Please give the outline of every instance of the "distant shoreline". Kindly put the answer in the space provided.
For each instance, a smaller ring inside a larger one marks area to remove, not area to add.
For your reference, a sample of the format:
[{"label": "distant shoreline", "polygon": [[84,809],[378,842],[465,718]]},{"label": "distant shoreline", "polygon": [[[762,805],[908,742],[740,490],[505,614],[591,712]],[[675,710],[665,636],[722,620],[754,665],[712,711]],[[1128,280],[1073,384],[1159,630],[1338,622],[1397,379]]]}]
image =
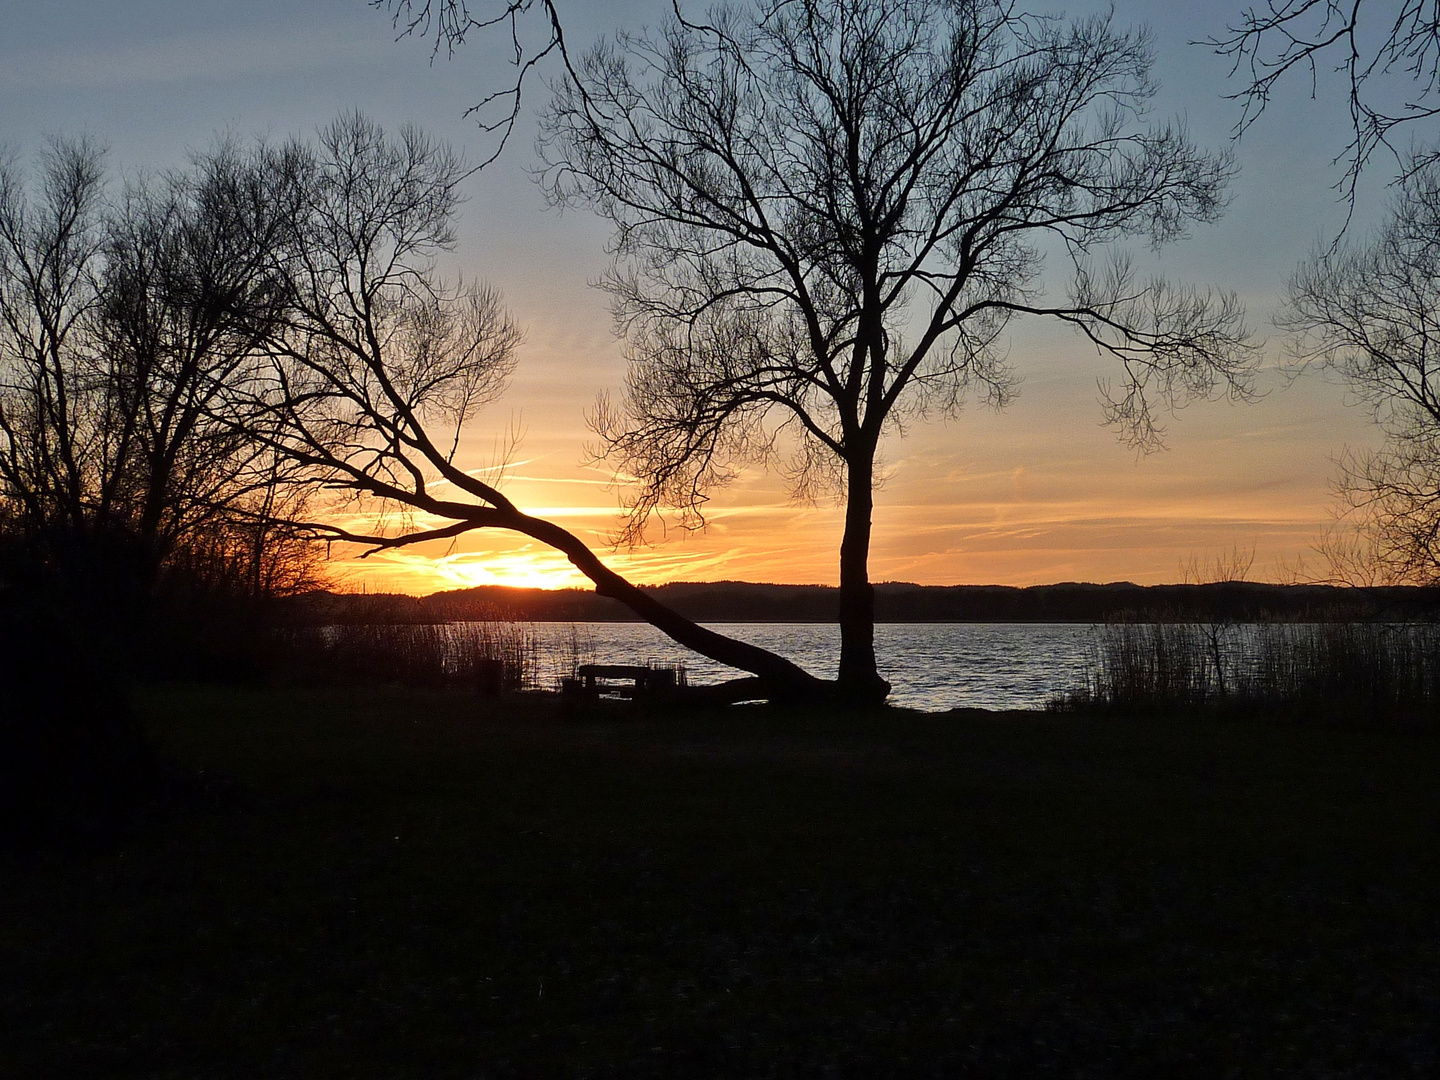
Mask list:
[{"label": "distant shoreline", "polygon": [[[1393,586],[1361,588],[1324,585],[1285,585],[1245,582],[1143,586],[1123,582],[1106,584],[1068,583],[1022,587],[986,585],[929,586],[885,582],[876,586],[876,623],[1093,623],[1134,617],[1181,621],[1348,621],[1379,618],[1399,621],[1432,618],[1440,613],[1440,588]],[[626,606],[591,591],[484,586],[417,597],[395,594],[312,593],[282,602],[282,619],[299,624],[362,623],[437,623],[501,619],[540,622],[639,622]],[[832,586],[764,584],[726,581],[711,583],[671,583],[648,590],[686,617],[702,623],[833,623],[838,616],[838,589]]]}]

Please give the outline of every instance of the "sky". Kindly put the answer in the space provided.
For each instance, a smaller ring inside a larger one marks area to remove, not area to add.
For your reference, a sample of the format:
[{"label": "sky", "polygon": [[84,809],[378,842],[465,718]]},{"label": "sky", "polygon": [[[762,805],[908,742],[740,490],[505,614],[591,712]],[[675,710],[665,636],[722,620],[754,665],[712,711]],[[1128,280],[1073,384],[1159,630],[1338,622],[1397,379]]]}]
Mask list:
[{"label": "sky", "polygon": [[[1312,547],[1332,518],[1335,460],[1344,450],[1377,446],[1374,428],[1341,385],[1314,372],[1288,375],[1289,339],[1272,324],[1295,266],[1339,230],[1347,212],[1335,188],[1347,121],[1342,102],[1322,80],[1314,101],[1307,83],[1286,86],[1235,147],[1240,169],[1226,216],[1162,253],[1157,265],[1168,277],[1238,291],[1266,354],[1259,401],[1194,403],[1166,421],[1166,450],[1139,456],[1103,425],[1096,381],[1118,372],[1076,335],[1044,322],[1012,323],[1007,349],[1022,382],[1017,400],[1000,412],[972,403],[956,421],[918,424],[883,446],[886,481],[877,494],[870,567],[872,580],[946,584],[1034,584],[1065,581],[1180,581],[1188,565],[1253,551],[1255,579],[1287,580],[1316,562]],[[312,132],[341,112],[358,109],[388,127],[413,122],[480,162],[494,148],[464,111],[507,78],[501,42],[475,42],[433,61],[427,41],[397,40],[387,16],[359,0],[48,0],[7,6],[0,35],[0,144],[24,163],[52,136],[87,136],[104,145],[116,180],[175,167],[225,133],[276,138]],[[609,267],[606,224],[588,212],[548,209],[533,179],[533,110],[547,94],[538,82],[527,89],[527,111],[503,154],[468,182],[458,245],[445,270],[498,286],[526,334],[510,390],[466,431],[460,463],[479,470],[497,462],[506,430],[523,432],[506,471],[506,494],[523,509],[558,520],[601,549],[610,565],[640,583],[731,579],[834,584],[843,511],[833,503],[795,504],[779,477],[754,468],[714,496],[705,532],[656,531],[645,548],[612,549],[621,495],[604,463],[588,462],[586,416],[599,392],[621,388],[625,369],[605,297],[592,285]],[[1116,23],[1149,25],[1156,50],[1157,118],[1181,116],[1197,144],[1227,146],[1239,112],[1227,60],[1189,42],[1221,33],[1240,2],[1178,5],[1157,0],[1115,0]],[[330,569],[342,587],[417,593],[495,583],[556,587],[588,584],[560,556],[524,538],[489,532],[359,559],[337,549]],[[656,24],[670,6],[660,0],[558,2],[569,43],[581,48],[602,34]],[[1362,189],[1357,234],[1384,209],[1384,182],[1371,178]],[[1101,5],[1072,4],[1050,9],[1080,15]]]}]

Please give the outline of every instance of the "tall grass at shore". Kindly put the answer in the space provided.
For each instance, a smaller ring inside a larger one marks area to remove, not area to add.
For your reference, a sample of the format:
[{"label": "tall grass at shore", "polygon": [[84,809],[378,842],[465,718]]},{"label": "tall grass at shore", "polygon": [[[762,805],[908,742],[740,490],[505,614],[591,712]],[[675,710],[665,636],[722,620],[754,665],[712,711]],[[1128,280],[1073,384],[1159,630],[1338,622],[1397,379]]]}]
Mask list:
[{"label": "tall grass at shore", "polygon": [[[280,658],[271,671],[283,681],[324,685],[392,685],[418,689],[476,689],[486,696],[517,690],[559,690],[578,679],[582,668],[596,660],[597,646],[591,630],[573,623],[559,633],[542,631],[533,624],[501,615],[487,620],[440,623],[362,623],[290,628],[280,632]],[[642,666],[671,674],[670,686],[687,686],[685,664],[651,662]]]},{"label": "tall grass at shore", "polygon": [[1434,718],[1440,705],[1440,625],[1425,623],[1218,624],[1133,621],[1097,626],[1086,686],[1055,699],[1051,706],[1060,709],[1096,708],[1129,713],[1206,708],[1294,713],[1320,717],[1423,720]]},{"label": "tall grass at shore", "polygon": [[345,683],[391,683],[414,688],[474,687],[513,690],[537,685],[540,647],[537,632],[522,623],[501,619],[443,624],[358,624],[300,628],[285,632],[285,644],[291,651],[286,667],[298,677]]}]

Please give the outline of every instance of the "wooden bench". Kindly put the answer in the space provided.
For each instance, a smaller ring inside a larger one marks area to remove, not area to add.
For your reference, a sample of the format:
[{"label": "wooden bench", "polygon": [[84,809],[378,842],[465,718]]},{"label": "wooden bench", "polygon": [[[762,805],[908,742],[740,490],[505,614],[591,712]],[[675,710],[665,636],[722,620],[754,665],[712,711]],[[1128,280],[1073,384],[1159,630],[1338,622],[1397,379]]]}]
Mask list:
[{"label": "wooden bench", "polygon": [[[587,664],[579,666],[577,672],[584,697],[592,699],[604,691],[632,698],[651,693],[672,690],[676,687],[676,674],[674,668],[659,668],[635,665]],[[616,686],[615,683],[628,684]]]}]

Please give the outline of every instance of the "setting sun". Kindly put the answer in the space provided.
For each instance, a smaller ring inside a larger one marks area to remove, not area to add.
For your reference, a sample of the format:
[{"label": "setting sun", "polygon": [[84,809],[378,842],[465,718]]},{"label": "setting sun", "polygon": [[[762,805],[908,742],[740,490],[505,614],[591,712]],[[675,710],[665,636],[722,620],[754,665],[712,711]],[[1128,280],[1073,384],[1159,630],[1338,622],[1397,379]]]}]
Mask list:
[{"label": "setting sun", "polygon": [[499,553],[479,551],[450,553],[431,556],[418,552],[397,551],[340,563],[345,584],[363,586],[372,591],[392,590],[416,594],[493,585],[548,589],[588,587],[590,583],[560,554],[542,548],[533,542],[525,544],[518,550]]}]

